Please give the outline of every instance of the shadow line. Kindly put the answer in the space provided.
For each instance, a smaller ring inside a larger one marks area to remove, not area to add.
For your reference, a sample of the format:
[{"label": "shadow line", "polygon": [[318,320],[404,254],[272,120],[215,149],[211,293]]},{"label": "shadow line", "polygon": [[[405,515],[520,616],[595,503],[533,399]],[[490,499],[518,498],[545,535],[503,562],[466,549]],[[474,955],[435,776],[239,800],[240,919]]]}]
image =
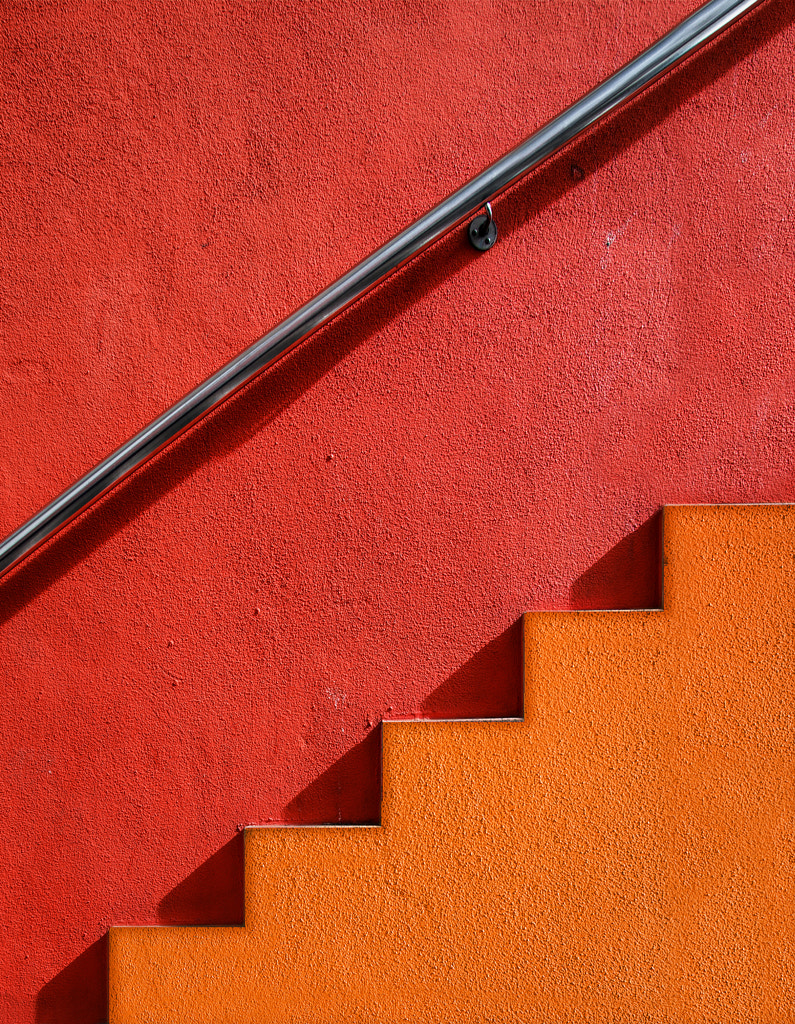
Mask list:
[{"label": "shadow line", "polygon": [[202,925],[225,926],[242,926],[244,922],[245,906],[244,875],[244,834],[242,829],[162,898],[158,904],[158,920],[160,924],[176,926]]},{"label": "shadow line", "polygon": [[[795,5],[766,0],[761,5],[661,78],[637,97],[590,128],[536,171],[507,190],[493,205],[496,219],[498,212],[500,232],[505,238],[527,223],[569,191],[661,125],[682,106],[708,86],[717,81],[795,22]],[[693,139],[694,150],[699,140]]]},{"label": "shadow line", "polygon": [[446,237],[434,246],[440,258],[433,262],[421,260],[408,265],[378,289],[379,303],[361,300],[243,388],[76,519],[5,578],[0,587],[0,623],[5,622],[109,539],[203,466],[231,454],[255,434],[278,417],[353,350],[478,256],[458,234]]},{"label": "shadow line", "polygon": [[108,1018],[108,933],[92,944],[41,988],[37,997],[35,1021],[39,1024],[104,1024]]},{"label": "shadow line", "polygon": [[[479,256],[466,242],[464,229],[459,229],[440,241],[246,387],[71,524],[7,577],[0,587],[0,623],[6,621],[115,534],[207,462],[228,455],[287,408],[347,354]],[[767,1],[636,99],[591,129],[581,138],[509,190],[494,204],[503,237],[507,237],[669,117],[676,109],[788,26],[795,18],[793,6]]]},{"label": "shadow line", "polygon": [[624,537],[575,580],[571,587],[570,594],[572,606],[577,609],[658,609],[662,607],[662,538],[663,512],[659,510],[632,532]]},{"label": "shadow line", "polygon": [[382,726],[380,722],[358,743],[351,748],[287,804],[284,823],[300,825],[317,824],[354,824],[358,825],[381,824],[382,778],[381,774],[382,752]]},{"label": "shadow line", "polygon": [[522,622],[520,618],[468,659],[423,701],[422,708],[424,717],[435,719],[468,718],[523,718],[523,681]]}]

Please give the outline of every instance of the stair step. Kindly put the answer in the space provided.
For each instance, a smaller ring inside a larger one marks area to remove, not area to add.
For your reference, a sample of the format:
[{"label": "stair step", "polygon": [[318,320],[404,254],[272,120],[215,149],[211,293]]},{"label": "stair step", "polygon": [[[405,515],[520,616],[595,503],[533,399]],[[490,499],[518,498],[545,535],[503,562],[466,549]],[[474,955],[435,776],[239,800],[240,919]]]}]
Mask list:
[{"label": "stair step", "polygon": [[503,1022],[780,1020],[793,992],[792,736],[795,509],[785,506],[668,508],[664,518],[664,610],[636,612],[535,613],[525,618],[526,679],[524,721],[385,723],[383,734],[383,801],[381,827],[264,828],[246,830],[246,920],[243,928],[118,928],[110,933],[111,1024],[230,1022]]}]

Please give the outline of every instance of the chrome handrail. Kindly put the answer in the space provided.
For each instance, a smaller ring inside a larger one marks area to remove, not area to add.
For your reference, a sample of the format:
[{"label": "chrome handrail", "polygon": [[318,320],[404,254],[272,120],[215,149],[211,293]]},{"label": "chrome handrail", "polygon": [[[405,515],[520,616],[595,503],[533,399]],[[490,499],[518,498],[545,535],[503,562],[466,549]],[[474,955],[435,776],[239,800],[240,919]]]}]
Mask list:
[{"label": "chrome handrail", "polygon": [[117,484],[284,354],[326,324],[397,269],[422,252],[604,116],[618,108],[763,1],[759,0],[710,0],[645,51],[372,254],[215,373],[114,452],[4,540],[0,546],[0,577]]}]

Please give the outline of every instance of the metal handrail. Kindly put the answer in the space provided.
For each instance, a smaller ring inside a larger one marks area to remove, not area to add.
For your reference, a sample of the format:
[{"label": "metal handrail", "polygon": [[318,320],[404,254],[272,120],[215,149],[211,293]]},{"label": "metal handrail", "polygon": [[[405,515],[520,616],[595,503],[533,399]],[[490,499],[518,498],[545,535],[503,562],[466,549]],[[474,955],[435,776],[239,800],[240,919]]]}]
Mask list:
[{"label": "metal handrail", "polygon": [[352,269],[202,383],[70,487],[0,544],[0,577],[108,491],[288,351],[330,321],[400,267],[419,254],[600,119],[622,105],[759,4],[763,0],[710,0],[642,53]]}]

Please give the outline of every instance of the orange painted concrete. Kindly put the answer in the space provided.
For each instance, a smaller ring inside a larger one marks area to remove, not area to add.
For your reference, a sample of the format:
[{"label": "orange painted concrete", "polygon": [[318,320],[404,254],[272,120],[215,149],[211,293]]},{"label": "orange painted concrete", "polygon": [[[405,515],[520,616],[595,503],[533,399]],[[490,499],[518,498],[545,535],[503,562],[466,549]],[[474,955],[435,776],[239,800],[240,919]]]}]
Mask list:
[{"label": "orange painted concrete", "polygon": [[792,736],[795,507],[680,507],[666,511],[664,611],[535,614],[527,618],[525,722],[388,723],[384,730],[383,824],[381,828],[253,829],[246,832],[246,928],[118,929],[111,934],[111,1019],[114,1024],[151,1022],[451,1021],[776,1022],[793,1019],[793,845]]},{"label": "orange painted concrete", "polygon": [[[795,3],[767,0],[752,15],[495,203],[499,245],[477,256],[462,226],[95,507],[0,584],[0,1024],[96,1024],[107,1019],[107,929],[112,923],[237,925],[243,920],[241,824],[377,821],[381,717],[483,717],[520,714],[519,616],[524,610],[646,606],[659,602],[655,513],[663,503],[795,501],[795,159]],[[701,0],[373,0],[203,0],[3,0],[0,28],[0,534],[6,534],[254,339],[694,10]]]}]

